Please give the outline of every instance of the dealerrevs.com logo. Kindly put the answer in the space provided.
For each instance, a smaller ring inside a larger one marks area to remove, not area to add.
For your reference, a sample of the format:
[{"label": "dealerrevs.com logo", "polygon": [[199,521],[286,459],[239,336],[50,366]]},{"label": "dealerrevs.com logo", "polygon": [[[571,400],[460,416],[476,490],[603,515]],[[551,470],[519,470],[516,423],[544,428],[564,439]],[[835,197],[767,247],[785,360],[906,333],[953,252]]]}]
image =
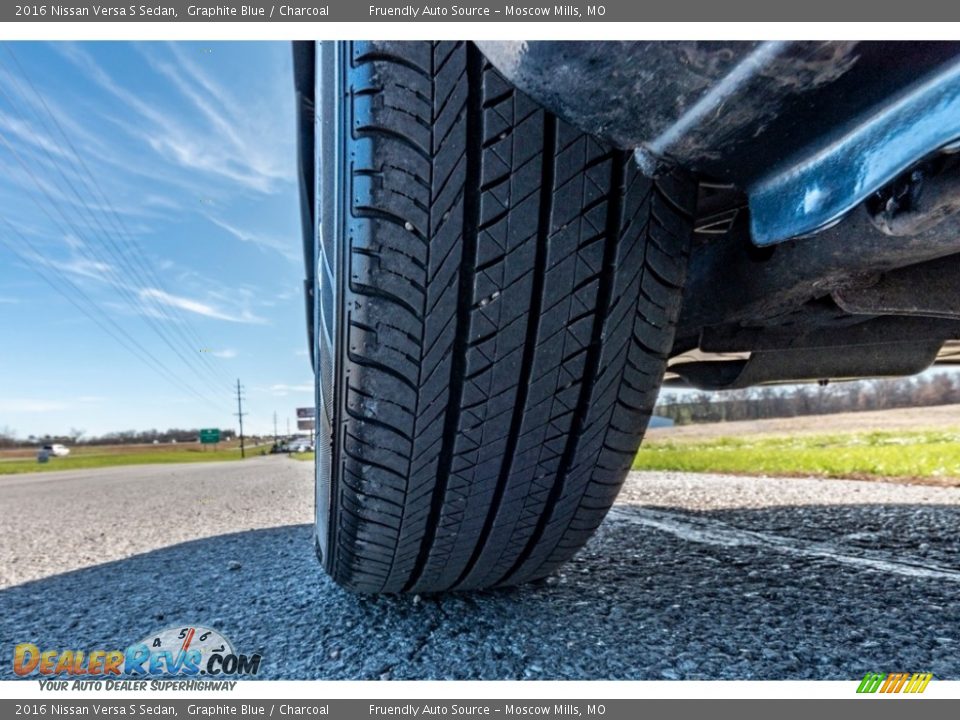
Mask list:
[{"label": "dealerrevs.com logo", "polygon": [[138,677],[204,676],[211,678],[245,676],[255,676],[260,670],[262,655],[238,653],[228,639],[216,630],[200,626],[167,628],[121,650],[108,649],[43,648],[33,643],[20,643],[14,647],[13,670],[17,676],[65,676],[73,679],[117,676]]}]

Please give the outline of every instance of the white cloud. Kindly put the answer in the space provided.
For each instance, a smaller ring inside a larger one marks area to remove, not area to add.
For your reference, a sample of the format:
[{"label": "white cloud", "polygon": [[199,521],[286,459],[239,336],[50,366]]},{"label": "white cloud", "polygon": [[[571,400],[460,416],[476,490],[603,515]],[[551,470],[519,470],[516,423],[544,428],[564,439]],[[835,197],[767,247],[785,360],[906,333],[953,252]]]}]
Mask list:
[{"label": "white cloud", "polygon": [[176,66],[168,65],[166,69],[159,68],[208,121],[214,130],[213,136],[228,140],[241,155],[238,159],[245,164],[244,169],[269,192],[278,181],[290,183],[294,181],[294,147],[291,134],[276,132],[277,103],[291,103],[292,93],[277,93],[277,87],[273,88],[271,97],[260,97],[258,103],[251,103],[248,98],[239,99],[207,73],[181,45],[171,44],[169,48],[176,60]]},{"label": "white cloud", "polygon": [[275,384],[269,387],[269,391],[275,396],[282,397],[292,393],[314,393],[314,383],[305,383],[303,384]]},{"label": "white cloud", "polygon": [[172,210],[177,211],[182,210],[182,204],[174,199],[169,197],[157,194],[148,194],[143,199],[143,204],[155,208],[166,211]]},{"label": "white cloud", "polygon": [[4,131],[7,137],[14,136],[26,143],[47,153],[61,157],[66,155],[62,148],[52,141],[47,135],[31,124],[0,111],[0,130]]},{"label": "white cloud", "polygon": [[233,314],[198,300],[177,296],[155,288],[145,288],[140,290],[139,294],[141,298],[148,298],[165,305],[177,308],[206,317],[238,323],[260,324],[266,322],[263,318],[258,317],[244,309],[238,314]]},{"label": "white cloud", "polygon": [[211,351],[210,354],[217,358],[230,359],[237,357],[237,352],[232,349],[224,349],[222,350]]},{"label": "white cloud", "polygon": [[108,276],[113,274],[113,267],[109,264],[98,261],[81,258],[74,258],[68,261],[46,261],[50,264],[68,273],[98,280],[105,280]]},{"label": "white cloud", "polygon": [[[181,203],[169,196],[167,191],[187,192],[192,196],[236,192],[235,188],[212,188],[208,177],[195,172],[185,173],[181,167],[151,159],[144,163],[144,148],[120,142],[112,125],[141,142],[148,142],[142,136],[145,125],[164,123],[163,113],[129,93],[122,108],[110,107],[109,113],[102,110],[110,104],[90,100],[91,93],[82,98],[66,93],[51,93],[26,82],[32,72],[15,58],[16,52],[11,48],[14,62],[5,66],[0,63],[0,86],[8,88],[10,111],[0,108],[0,130],[6,137],[14,153],[33,169],[32,176],[26,176],[17,162],[0,182],[11,180],[20,197],[30,187],[68,206],[73,222],[94,232],[87,224],[87,216],[78,211],[86,207],[93,211],[130,219],[161,219],[172,211],[181,211]],[[58,43],[53,47],[83,70],[91,80],[113,94],[124,92],[84,49],[71,43]],[[131,182],[133,175],[149,180],[149,190],[142,192],[143,183]],[[134,234],[145,232],[135,224],[124,227]],[[44,176],[55,178],[49,183]]]},{"label": "white cloud", "polygon": [[208,220],[243,242],[254,244],[260,248],[277,252],[290,260],[295,261],[302,259],[291,242],[253,232],[246,231],[224,221],[208,215]]},{"label": "white cloud", "polygon": [[39,399],[31,399],[23,398],[9,399],[0,399],[0,412],[21,413],[40,413],[66,410],[70,405],[61,401],[55,401]]},{"label": "white cloud", "polygon": [[66,233],[63,237],[65,244],[72,250],[78,250],[84,248],[85,244],[76,235],[72,233]]},{"label": "white cloud", "polygon": [[295,180],[292,133],[276,133],[277,103],[292,103],[292,93],[283,94],[278,91],[254,104],[247,99],[238,100],[188,57],[187,53],[175,45],[169,45],[170,54],[162,54],[155,45],[141,45],[138,49],[155,71],[167,79],[172,87],[190,104],[192,112],[176,114],[164,113],[138,96],[137,92],[121,85],[80,46],[70,43],[59,43],[56,47],[67,58],[83,70],[89,78],[139,116],[139,122],[123,124],[123,129],[146,144],[162,157],[180,167],[232,182],[253,191],[269,194],[276,193]]}]

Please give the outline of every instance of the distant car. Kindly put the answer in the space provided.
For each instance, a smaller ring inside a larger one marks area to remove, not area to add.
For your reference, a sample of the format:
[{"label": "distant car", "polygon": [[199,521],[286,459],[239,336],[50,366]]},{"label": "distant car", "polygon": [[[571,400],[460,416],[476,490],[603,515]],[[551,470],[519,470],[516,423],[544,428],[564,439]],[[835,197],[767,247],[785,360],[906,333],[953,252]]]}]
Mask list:
[{"label": "distant car", "polygon": [[309,440],[301,438],[294,438],[285,442],[285,452],[292,453],[300,453],[309,452],[314,450],[313,444]]},{"label": "distant car", "polygon": [[672,419],[667,417],[656,415],[652,415],[647,428],[669,428],[675,426],[675,421]]},{"label": "distant car", "polygon": [[61,444],[49,444],[43,446],[42,450],[46,451],[49,455],[60,457],[68,456],[70,453],[70,449]]}]

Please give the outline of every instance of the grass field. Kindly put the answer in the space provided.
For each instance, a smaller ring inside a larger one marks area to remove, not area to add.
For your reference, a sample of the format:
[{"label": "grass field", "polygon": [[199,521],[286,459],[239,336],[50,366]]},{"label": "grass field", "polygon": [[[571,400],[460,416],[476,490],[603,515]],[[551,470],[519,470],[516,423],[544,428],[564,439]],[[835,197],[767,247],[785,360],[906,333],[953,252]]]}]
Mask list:
[{"label": "grass field", "polygon": [[[0,454],[0,475],[78,469],[85,469],[126,465],[203,462],[241,460],[239,442],[220,443],[218,448],[209,445],[205,450],[197,443],[156,446],[150,445],[79,447],[72,448],[69,457],[53,457],[46,463],[37,463],[35,449],[29,450],[6,451]],[[267,446],[253,447],[247,445],[246,450],[247,457],[259,456]]]},{"label": "grass field", "polygon": [[[788,476],[808,476],[893,479],[960,486],[960,406],[936,407],[688,426],[650,430],[632,467],[637,470],[652,470]],[[240,460],[239,444],[235,441],[204,450],[196,443],[158,445],[76,446],[67,458],[53,458],[46,464],[36,463],[36,448],[0,451],[0,475],[143,464],[200,462]],[[270,445],[248,446],[247,457],[260,456]],[[291,454],[296,461],[313,462],[315,453]]]},{"label": "grass field", "polygon": [[778,436],[743,436],[669,440],[664,432],[645,441],[632,466],[636,470],[669,470],[691,472],[713,472],[758,475],[843,477],[864,478],[869,477],[936,480],[945,484],[960,484],[960,430],[880,431]]}]

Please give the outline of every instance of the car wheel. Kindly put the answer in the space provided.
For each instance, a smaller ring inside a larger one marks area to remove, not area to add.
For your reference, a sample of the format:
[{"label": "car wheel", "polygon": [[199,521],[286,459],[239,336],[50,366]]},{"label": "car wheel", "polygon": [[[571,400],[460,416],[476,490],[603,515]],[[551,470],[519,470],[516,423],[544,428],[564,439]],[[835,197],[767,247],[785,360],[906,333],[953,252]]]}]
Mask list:
[{"label": "car wheel", "polygon": [[445,42],[321,43],[318,79],[318,157],[320,237],[317,292],[318,366],[317,545],[325,567],[338,583],[360,592],[432,592],[517,584],[545,576],[573,555],[598,527],[624,481],[648,421],[671,347],[686,267],[696,186],[689,178],[673,174],[652,181],[639,171],[631,155],[584,134],[515,90],[471,43]]}]

